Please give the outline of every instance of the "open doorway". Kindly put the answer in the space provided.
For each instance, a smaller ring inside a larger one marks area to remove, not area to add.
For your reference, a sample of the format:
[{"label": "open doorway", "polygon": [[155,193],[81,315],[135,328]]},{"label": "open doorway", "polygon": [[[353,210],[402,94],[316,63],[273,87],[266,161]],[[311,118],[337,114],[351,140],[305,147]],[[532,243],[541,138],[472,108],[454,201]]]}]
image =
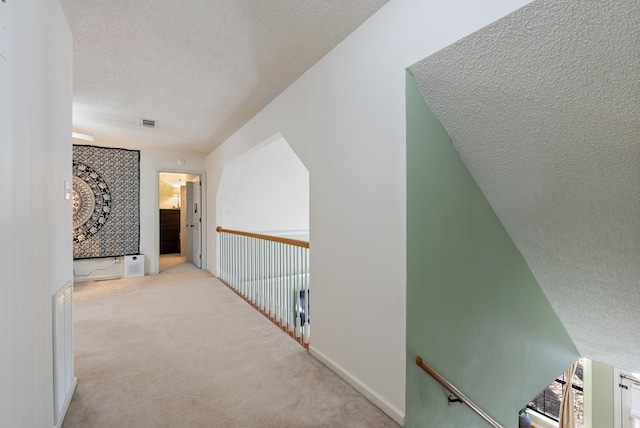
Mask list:
[{"label": "open doorway", "polygon": [[160,271],[186,264],[193,264],[198,268],[202,268],[202,219],[202,178],[200,174],[172,172],[159,172],[159,207],[159,240],[159,259]]}]

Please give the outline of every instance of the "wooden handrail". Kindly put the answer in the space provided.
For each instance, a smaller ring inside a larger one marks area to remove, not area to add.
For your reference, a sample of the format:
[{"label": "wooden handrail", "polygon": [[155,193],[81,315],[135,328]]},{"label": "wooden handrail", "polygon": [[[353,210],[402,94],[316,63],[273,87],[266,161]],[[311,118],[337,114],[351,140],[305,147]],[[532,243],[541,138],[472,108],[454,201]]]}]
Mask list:
[{"label": "wooden handrail", "polygon": [[459,390],[419,356],[416,356],[416,364],[420,367],[432,377],[441,385],[457,398],[461,403],[465,404],[492,426],[496,428],[504,428],[486,413],[478,406],[470,400]]},{"label": "wooden handrail", "polygon": [[233,230],[225,229],[220,226],[219,225],[216,229],[217,232],[222,232],[239,235],[257,238],[274,242],[282,243],[305,248],[309,248],[309,241],[304,241],[279,237],[248,232]]}]

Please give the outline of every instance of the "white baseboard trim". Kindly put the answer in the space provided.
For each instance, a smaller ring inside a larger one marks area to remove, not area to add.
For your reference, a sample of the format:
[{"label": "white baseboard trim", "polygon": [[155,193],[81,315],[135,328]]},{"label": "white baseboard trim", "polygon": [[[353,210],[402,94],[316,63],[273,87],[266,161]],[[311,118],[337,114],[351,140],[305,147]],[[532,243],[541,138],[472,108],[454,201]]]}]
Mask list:
[{"label": "white baseboard trim", "polygon": [[76,283],[80,283],[94,281],[98,281],[124,278],[124,275],[118,274],[119,275],[115,275],[93,276],[88,277],[82,276],[74,276],[73,282]]},{"label": "white baseboard trim", "polygon": [[405,413],[392,404],[373,390],[367,385],[363,383],[348,372],[342,367],[321,352],[316,349],[311,345],[309,348],[309,353],[333,371],[366,398],[379,408],[401,426],[404,427],[405,419]]},{"label": "white baseboard trim", "polygon": [[76,376],[74,376],[72,382],[69,393],[65,399],[59,420],[57,425],[55,425],[55,428],[61,428],[68,410],[71,401],[73,397],[77,387],[78,382]]}]

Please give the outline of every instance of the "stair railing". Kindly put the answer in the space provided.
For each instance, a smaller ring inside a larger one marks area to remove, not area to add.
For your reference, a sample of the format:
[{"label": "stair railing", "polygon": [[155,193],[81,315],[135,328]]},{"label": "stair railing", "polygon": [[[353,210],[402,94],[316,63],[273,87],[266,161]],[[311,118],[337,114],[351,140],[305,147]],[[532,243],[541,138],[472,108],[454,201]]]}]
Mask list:
[{"label": "stair railing", "polygon": [[220,280],[256,309],[286,332],[308,350],[310,338],[309,242],[223,228],[218,226],[216,231],[220,233]]},{"label": "stair railing", "polygon": [[419,356],[416,356],[416,364],[426,372],[441,385],[457,398],[452,400],[449,396],[449,403],[454,402],[459,402],[465,404],[492,426],[496,428],[504,428],[483,410],[468,398],[456,387]]}]

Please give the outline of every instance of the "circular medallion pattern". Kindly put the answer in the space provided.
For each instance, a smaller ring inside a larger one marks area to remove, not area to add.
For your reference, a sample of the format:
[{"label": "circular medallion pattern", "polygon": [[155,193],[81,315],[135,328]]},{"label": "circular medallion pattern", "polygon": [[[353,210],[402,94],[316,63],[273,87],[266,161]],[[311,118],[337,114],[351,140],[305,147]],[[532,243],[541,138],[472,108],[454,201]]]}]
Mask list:
[{"label": "circular medallion pattern", "polygon": [[94,212],[96,199],[92,189],[85,181],[77,177],[73,177],[73,228],[75,229],[83,225],[90,219]]},{"label": "circular medallion pattern", "polygon": [[91,167],[82,163],[73,161],[73,240],[77,242],[83,241],[95,234],[107,223],[111,209],[111,195],[108,187],[106,183],[98,173]]}]

